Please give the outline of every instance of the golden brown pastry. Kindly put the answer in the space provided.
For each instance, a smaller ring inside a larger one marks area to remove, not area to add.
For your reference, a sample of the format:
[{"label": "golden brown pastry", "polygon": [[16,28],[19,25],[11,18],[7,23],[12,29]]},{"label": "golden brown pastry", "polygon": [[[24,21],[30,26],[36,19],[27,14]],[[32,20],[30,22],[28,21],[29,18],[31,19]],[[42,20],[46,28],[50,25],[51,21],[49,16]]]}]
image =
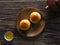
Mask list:
[{"label": "golden brown pastry", "polygon": [[24,31],[29,29],[30,27],[30,21],[26,19],[22,20],[21,20],[19,24],[21,30],[22,29]]},{"label": "golden brown pastry", "polygon": [[30,16],[30,21],[35,24],[39,22],[41,19],[41,14],[40,14],[37,12],[32,12]]}]

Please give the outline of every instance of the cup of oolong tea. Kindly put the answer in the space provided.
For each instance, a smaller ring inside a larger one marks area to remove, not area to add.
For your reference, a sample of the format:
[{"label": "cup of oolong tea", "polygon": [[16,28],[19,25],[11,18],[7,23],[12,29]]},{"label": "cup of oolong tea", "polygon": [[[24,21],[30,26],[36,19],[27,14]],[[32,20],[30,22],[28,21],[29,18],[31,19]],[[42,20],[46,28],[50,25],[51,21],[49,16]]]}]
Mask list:
[{"label": "cup of oolong tea", "polygon": [[13,32],[9,31],[4,34],[4,38],[8,41],[12,41],[14,37],[14,36]]}]

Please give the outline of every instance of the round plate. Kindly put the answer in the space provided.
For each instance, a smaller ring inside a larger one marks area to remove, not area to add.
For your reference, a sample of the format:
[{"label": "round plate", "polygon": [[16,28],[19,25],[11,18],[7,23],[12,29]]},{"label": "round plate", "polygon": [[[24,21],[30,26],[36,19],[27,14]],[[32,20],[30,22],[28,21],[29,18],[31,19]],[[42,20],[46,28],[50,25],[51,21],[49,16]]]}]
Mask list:
[{"label": "round plate", "polygon": [[[23,36],[30,37],[34,37],[41,33],[43,31],[45,24],[44,16],[40,10],[36,8],[32,7],[26,7],[28,8],[24,8],[21,10],[20,11],[18,14],[16,22],[17,24],[17,29],[21,35],[22,34]],[[30,19],[30,15],[32,12],[36,12],[40,13],[42,18],[38,24],[35,24],[31,23],[31,27],[30,27],[29,31],[24,32],[22,31],[21,30],[19,26],[19,22],[23,19],[27,19],[30,20],[29,17]]]}]

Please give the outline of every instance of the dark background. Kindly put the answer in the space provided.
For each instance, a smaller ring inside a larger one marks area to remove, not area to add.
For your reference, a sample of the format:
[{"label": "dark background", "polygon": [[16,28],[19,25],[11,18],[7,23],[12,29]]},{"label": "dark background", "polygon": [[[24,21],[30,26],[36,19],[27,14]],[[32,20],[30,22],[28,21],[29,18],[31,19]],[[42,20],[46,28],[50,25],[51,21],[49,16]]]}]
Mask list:
[{"label": "dark background", "polygon": [[[0,41],[2,41],[3,45],[60,45],[60,13],[58,14],[59,13],[55,14],[56,13],[46,11],[44,7],[46,6],[46,1],[42,0],[44,1],[36,0],[31,0],[33,1],[29,0],[1,0],[0,3]],[[40,9],[43,13],[45,17],[46,24],[45,25],[44,31],[37,37],[35,38],[30,38],[32,39],[28,38],[30,39],[20,36],[16,28],[16,18],[19,11],[23,8],[25,8],[26,7],[34,7]],[[13,32],[15,36],[13,40],[11,42],[7,42],[4,38],[5,31],[6,33],[8,31],[12,31]]]}]

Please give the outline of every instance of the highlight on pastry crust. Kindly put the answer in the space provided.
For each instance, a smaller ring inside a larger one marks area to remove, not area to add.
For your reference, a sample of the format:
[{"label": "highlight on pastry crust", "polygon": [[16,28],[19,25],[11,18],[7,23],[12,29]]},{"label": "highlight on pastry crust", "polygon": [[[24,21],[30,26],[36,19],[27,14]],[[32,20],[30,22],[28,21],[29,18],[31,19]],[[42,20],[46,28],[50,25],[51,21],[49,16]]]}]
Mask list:
[{"label": "highlight on pastry crust", "polygon": [[28,30],[30,28],[30,24],[31,25],[29,20],[25,19],[21,20],[19,24],[21,30],[22,29],[24,31]]},{"label": "highlight on pastry crust", "polygon": [[37,12],[32,12],[30,15],[30,21],[35,24],[39,22],[41,19],[41,14]]}]

